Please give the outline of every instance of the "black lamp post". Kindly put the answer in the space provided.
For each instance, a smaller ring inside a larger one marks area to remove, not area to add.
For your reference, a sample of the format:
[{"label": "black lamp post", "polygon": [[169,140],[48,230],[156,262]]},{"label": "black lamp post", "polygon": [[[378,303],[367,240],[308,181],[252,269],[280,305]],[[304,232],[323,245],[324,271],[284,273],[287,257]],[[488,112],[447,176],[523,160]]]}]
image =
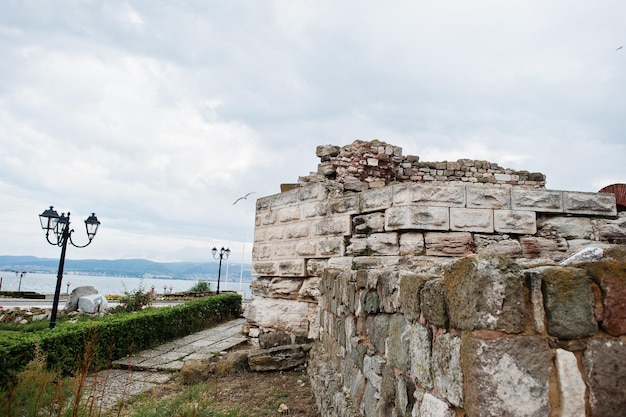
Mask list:
[{"label": "black lamp post", "polygon": [[212,254],[214,258],[215,259],[219,259],[218,277],[216,294],[218,294],[219,296],[220,290],[220,285],[221,271],[222,259],[228,259],[230,252],[231,252],[229,248],[225,248],[223,247],[219,250],[219,254],[216,247],[215,246],[212,250]]},{"label": "black lamp post", "polygon": [[[46,210],[39,216],[42,228],[46,231],[46,240],[52,245],[56,245],[62,248],[58,269],[57,279],[50,321],[50,329],[55,327],[61,288],[65,258],[68,240],[74,246],[78,248],[82,248],[89,245],[97,232],[100,222],[93,212],[85,221],[86,230],[89,241],[84,245],[76,245],[72,240],[71,236],[74,230],[70,228],[70,212],[67,213],[67,217],[63,212],[60,217],[51,205],[50,208]],[[50,231],[53,231],[56,237],[56,241],[50,241]]]}]

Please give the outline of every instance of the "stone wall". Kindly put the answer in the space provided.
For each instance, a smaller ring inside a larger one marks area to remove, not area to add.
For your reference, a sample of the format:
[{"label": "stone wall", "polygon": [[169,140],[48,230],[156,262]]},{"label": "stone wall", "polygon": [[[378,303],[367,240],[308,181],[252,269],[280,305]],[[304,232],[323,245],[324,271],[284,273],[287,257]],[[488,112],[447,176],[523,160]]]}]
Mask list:
[{"label": "stone wall", "polygon": [[[286,331],[296,338],[317,340],[309,366],[322,412],[324,416],[375,415],[455,416],[618,415],[626,404],[622,396],[612,394],[625,389],[626,268],[623,253],[610,243],[626,241],[626,215],[617,212],[613,194],[545,190],[537,174],[496,173],[511,176],[510,183],[464,179],[424,181],[401,174],[407,160],[397,148],[377,141],[369,143],[355,142],[346,153],[331,146],[317,148],[322,160],[318,173],[301,179],[297,187],[258,200],[253,255],[253,299],[246,316],[262,332]],[[576,267],[557,264],[589,245],[605,249],[609,255],[604,261]],[[355,151],[375,148],[379,153]],[[490,172],[495,181],[506,179]]]}]

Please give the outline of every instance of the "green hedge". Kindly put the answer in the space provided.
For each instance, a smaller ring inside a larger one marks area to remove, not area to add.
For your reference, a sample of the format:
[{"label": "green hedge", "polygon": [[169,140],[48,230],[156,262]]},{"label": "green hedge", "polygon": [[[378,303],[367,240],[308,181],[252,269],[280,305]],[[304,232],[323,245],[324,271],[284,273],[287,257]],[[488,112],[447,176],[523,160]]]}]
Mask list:
[{"label": "green hedge", "polygon": [[47,355],[49,368],[57,370],[64,374],[70,374],[79,369],[101,369],[109,366],[110,362],[125,356],[204,329],[229,319],[238,317],[241,313],[241,297],[236,294],[224,294],[199,299],[176,306],[145,310],[137,313],[123,313],[111,315],[96,321],[76,323],[63,323],[55,328],[35,333],[11,335],[0,340],[0,387],[6,386],[15,376],[33,358],[37,345]]}]

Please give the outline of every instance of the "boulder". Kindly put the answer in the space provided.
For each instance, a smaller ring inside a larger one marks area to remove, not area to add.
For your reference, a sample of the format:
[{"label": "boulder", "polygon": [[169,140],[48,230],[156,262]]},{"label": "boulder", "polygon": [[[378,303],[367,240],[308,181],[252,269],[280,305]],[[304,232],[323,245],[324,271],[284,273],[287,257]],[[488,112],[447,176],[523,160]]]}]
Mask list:
[{"label": "boulder", "polygon": [[78,308],[85,313],[91,314],[105,311],[108,307],[108,300],[104,296],[97,294],[91,294],[79,298]]},{"label": "boulder", "polygon": [[280,346],[269,349],[262,349],[251,351],[248,355],[248,363],[252,371],[279,371],[292,369],[305,364],[307,359],[309,347],[305,345],[289,345],[287,346]]},{"label": "boulder", "polygon": [[67,312],[77,311],[79,307],[79,298],[89,295],[98,294],[98,292],[95,287],[91,286],[80,286],[82,287],[77,287],[70,293],[69,298],[64,308],[64,311]]}]

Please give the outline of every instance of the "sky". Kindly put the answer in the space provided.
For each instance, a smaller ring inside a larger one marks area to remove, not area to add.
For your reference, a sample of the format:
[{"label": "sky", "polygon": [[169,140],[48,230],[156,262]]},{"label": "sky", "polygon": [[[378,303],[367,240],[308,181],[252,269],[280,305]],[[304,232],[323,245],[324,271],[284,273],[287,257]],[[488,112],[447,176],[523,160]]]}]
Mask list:
[{"label": "sky", "polygon": [[[317,145],[346,145],[356,140],[378,139],[403,148],[403,155],[418,155],[422,161],[453,161],[463,158],[487,160],[507,168],[545,173],[549,189],[595,192],[609,184],[626,182],[626,3],[622,0],[575,1],[555,0],[343,1],[83,0],[1,0],[0,15],[0,255],[60,256],[60,248],[47,244],[37,216],[52,204],[59,213],[70,211],[75,244],[87,243],[83,221],[94,211],[102,224],[89,248],[68,248],[67,259],[148,259],[156,261],[212,261],[211,247],[231,247],[231,260],[250,262],[256,198],[280,193],[280,183],[292,183],[318,169]],[[233,205],[234,200],[250,192],[255,193]]]}]

